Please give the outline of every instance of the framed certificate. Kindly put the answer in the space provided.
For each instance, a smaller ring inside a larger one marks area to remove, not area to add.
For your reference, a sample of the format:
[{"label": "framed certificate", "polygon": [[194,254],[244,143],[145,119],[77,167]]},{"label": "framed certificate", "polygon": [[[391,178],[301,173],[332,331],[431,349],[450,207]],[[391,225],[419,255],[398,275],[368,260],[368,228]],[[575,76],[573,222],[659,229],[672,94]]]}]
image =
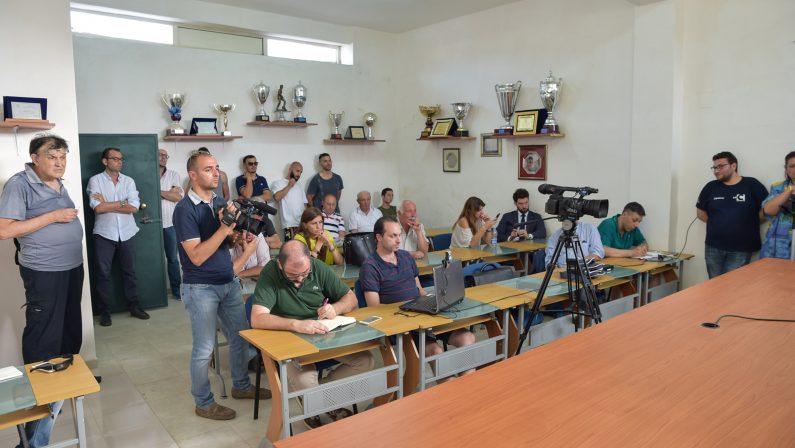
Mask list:
[{"label": "framed certificate", "polygon": [[494,138],[492,133],[482,133],[481,136],[481,157],[501,157],[502,153],[502,139]]},{"label": "framed certificate", "polygon": [[523,135],[536,134],[538,122],[538,110],[530,110],[526,111],[518,111],[515,116],[514,135]]},{"label": "framed certificate", "polygon": [[217,128],[216,124],[217,120],[216,118],[193,118],[191,124],[190,135],[195,135],[218,134]]},{"label": "framed certificate", "polygon": [[444,118],[436,120],[431,131],[429,138],[437,138],[446,137],[456,130],[457,124],[454,118]]},{"label": "framed certificate", "polygon": [[344,138],[351,140],[366,140],[365,130],[363,126],[349,126],[347,130]]},{"label": "framed certificate", "polygon": [[41,98],[18,97],[10,96],[3,96],[3,110],[5,119],[18,119],[41,120],[47,120],[47,98]]}]

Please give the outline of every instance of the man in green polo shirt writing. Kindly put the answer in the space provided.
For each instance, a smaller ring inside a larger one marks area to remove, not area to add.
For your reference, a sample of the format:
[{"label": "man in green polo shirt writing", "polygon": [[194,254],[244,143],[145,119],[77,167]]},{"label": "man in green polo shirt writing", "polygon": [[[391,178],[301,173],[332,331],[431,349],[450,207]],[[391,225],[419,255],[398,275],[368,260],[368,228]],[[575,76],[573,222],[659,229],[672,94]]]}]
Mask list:
[{"label": "man in green polo shirt writing", "polygon": [[641,257],[647,253],[648,247],[645,238],[638,227],[645,215],[645,210],[638,202],[630,202],[624,208],[622,213],[602,221],[598,227],[606,257]]},{"label": "man in green polo shirt writing", "polygon": [[[357,300],[355,295],[326,264],[311,257],[307,247],[299,241],[292,240],[283,245],[277,260],[272,260],[262,269],[254,292],[251,322],[253,329],[284,330],[307,334],[322,334],[328,331],[316,319],[331,319],[357,308]],[[374,365],[370,352],[361,352],[336,358],[341,365],[323,379],[325,383],[371,370]],[[294,362],[287,364],[288,381],[292,390],[299,390],[319,385],[319,373],[314,364],[300,366]],[[329,412],[329,416],[335,420],[351,414],[347,409]],[[304,420],[312,428],[320,426],[319,417],[312,417]]]}]

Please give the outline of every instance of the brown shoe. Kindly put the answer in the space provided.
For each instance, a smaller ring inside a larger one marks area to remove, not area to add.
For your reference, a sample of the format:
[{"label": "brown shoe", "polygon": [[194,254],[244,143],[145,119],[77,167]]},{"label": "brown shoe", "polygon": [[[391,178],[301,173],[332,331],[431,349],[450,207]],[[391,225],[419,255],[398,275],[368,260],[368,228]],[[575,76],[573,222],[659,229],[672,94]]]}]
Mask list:
[{"label": "brown shoe", "polygon": [[[254,385],[252,385],[247,389],[238,389],[232,388],[232,397],[236,399],[254,399],[256,389]],[[269,399],[273,396],[270,390],[264,388],[260,388],[260,399]]]},{"label": "brown shoe", "polygon": [[315,429],[322,426],[323,424],[319,416],[312,416],[314,417],[309,417],[303,420],[303,421],[305,425],[309,430],[314,429]]},{"label": "brown shoe", "polygon": [[197,407],[195,408],[195,412],[198,416],[209,419],[214,420],[230,420],[235,418],[236,414],[235,410],[223,406],[214,402],[205,409]]}]

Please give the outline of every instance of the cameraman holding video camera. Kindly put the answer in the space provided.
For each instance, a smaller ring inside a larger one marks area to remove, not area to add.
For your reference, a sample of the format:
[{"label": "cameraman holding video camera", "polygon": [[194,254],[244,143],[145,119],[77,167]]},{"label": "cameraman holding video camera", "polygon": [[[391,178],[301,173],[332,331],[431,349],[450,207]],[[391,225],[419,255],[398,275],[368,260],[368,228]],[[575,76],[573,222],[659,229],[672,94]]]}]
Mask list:
[{"label": "cameraman holding video camera", "polygon": [[[179,245],[178,249],[183,271],[182,298],[191,320],[193,344],[190,367],[192,392],[196,406],[195,413],[201,417],[216,420],[229,420],[236,416],[235,410],[217,404],[214,400],[208,376],[208,369],[214,346],[217,322],[219,317],[229,339],[231,372],[233,380],[232,398],[253,398],[255,392],[248,375],[248,344],[240,337],[239,332],[248,328],[246,320],[240,285],[234,274],[227,238],[233,234],[238,224],[238,212],[231,204],[227,207],[225,201],[214,194],[219,178],[219,169],[216,159],[209,154],[196,152],[190,155],[186,168],[191,181],[191,188],[175,208],[173,221]],[[270,392],[262,389],[261,396],[269,399]],[[244,235],[243,249],[251,243]]]}]

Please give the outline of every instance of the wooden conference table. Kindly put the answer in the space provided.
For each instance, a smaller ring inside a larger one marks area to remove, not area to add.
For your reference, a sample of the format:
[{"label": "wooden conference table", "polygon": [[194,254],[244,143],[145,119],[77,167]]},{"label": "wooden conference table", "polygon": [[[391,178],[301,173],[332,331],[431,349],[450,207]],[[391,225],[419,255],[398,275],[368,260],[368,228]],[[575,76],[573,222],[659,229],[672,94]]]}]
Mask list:
[{"label": "wooden conference table", "polygon": [[791,323],[765,322],[725,318],[718,329],[703,328],[701,322],[713,322],[724,313],[783,319],[795,319],[795,261],[764,259],[568,337],[496,364],[469,375],[344,420],[275,443],[276,447],[325,446],[329,440],[340,446],[366,446],[376,443],[380,447],[431,446],[540,446],[670,447],[675,446],[795,446],[795,375],[791,372],[795,351],[795,325]]}]

